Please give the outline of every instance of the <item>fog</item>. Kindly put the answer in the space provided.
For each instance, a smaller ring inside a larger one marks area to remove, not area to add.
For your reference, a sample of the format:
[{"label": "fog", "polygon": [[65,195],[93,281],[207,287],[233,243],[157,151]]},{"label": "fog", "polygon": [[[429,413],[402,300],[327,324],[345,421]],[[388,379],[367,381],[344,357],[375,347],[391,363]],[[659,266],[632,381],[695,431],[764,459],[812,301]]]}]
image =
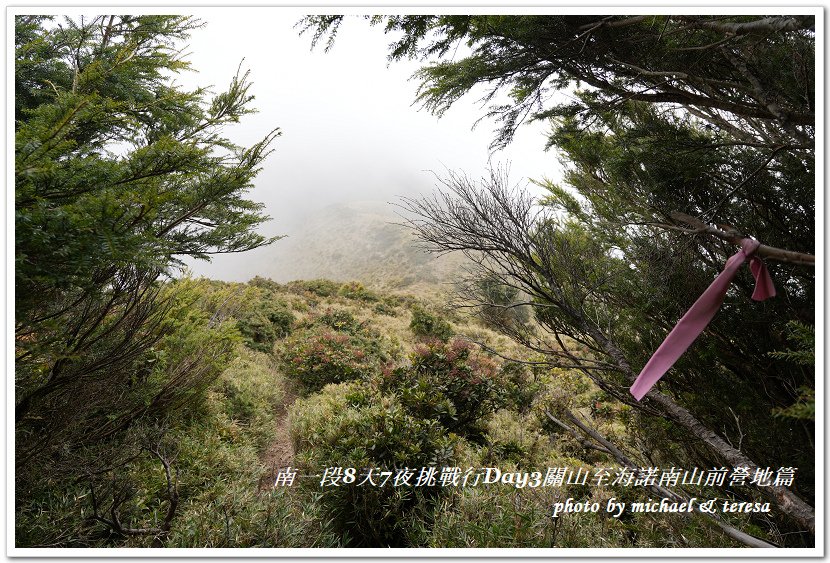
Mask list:
[{"label": "fog", "polygon": [[[213,85],[216,92],[223,90],[239,67],[249,71],[256,112],[228,130],[230,138],[241,145],[253,144],[277,126],[282,132],[256,181],[249,198],[264,203],[272,220],[258,228],[265,236],[298,236],[311,216],[333,204],[364,200],[395,201],[399,196],[430,192],[437,186],[432,171],[459,170],[473,176],[484,175],[488,165],[510,165],[512,183],[526,184],[526,178],[558,178],[560,166],[554,154],[544,152],[545,124],[524,125],[509,148],[492,154],[489,148],[496,123],[483,120],[473,131],[472,126],[485,113],[475,96],[467,96],[440,119],[414,104],[418,83],[410,77],[420,64],[408,61],[389,64],[386,57],[391,38],[359,17],[345,21],[330,52],[325,52],[321,45],[311,51],[311,33],[300,36],[295,25],[304,12],[286,8],[220,8],[195,11],[206,26],[193,32],[186,50],[194,71],[181,74],[175,80],[185,87]],[[268,275],[278,241],[274,245],[246,253],[214,256],[211,264],[196,260],[188,263],[194,274],[231,281],[244,281],[255,275]]]}]

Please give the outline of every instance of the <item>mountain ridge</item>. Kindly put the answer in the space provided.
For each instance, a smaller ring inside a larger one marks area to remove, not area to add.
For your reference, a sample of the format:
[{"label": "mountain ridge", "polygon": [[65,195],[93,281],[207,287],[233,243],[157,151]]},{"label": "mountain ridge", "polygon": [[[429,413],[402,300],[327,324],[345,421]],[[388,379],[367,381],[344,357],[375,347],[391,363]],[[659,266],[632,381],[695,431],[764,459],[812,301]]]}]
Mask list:
[{"label": "mountain ridge", "polygon": [[358,281],[367,285],[393,290],[450,283],[456,279],[461,272],[464,259],[461,255],[434,255],[420,247],[411,230],[402,223],[406,220],[397,213],[393,204],[375,200],[361,200],[329,205],[300,223],[286,238],[273,245],[268,254],[264,275],[280,283],[296,280],[325,278],[335,281]]}]

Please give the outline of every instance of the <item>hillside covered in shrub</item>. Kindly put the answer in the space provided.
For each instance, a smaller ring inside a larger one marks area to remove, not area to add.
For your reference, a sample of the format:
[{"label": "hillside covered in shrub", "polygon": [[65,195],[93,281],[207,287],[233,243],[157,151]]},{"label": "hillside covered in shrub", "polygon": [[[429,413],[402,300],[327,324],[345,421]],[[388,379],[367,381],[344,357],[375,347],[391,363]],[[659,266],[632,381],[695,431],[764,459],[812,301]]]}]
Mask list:
[{"label": "hillside covered in shrub", "polygon": [[[707,517],[691,514],[641,513],[612,517],[603,509],[609,500],[646,501],[656,496],[649,487],[612,482],[620,463],[606,450],[583,439],[562,421],[569,412],[619,445],[645,439],[637,413],[615,403],[577,371],[546,368],[506,338],[491,331],[483,320],[442,310],[437,302],[411,295],[379,292],[357,282],[303,281],[280,284],[259,277],[245,284],[184,278],[164,288],[188,308],[168,312],[178,326],[157,348],[158,362],[148,377],[153,378],[188,351],[186,343],[198,334],[210,343],[188,361],[207,362],[205,353],[221,342],[229,342],[226,354],[211,360],[211,375],[182,402],[187,408],[148,409],[112,446],[53,451],[49,456],[36,456],[18,470],[17,546],[102,547],[431,547],[681,547],[740,546]],[[550,516],[553,505],[567,501],[603,505],[602,512]],[[729,515],[730,523],[776,541],[749,514]],[[496,472],[527,474],[525,485],[492,479]],[[560,468],[585,476],[564,475],[545,486],[533,486],[533,479],[548,480]]]}]

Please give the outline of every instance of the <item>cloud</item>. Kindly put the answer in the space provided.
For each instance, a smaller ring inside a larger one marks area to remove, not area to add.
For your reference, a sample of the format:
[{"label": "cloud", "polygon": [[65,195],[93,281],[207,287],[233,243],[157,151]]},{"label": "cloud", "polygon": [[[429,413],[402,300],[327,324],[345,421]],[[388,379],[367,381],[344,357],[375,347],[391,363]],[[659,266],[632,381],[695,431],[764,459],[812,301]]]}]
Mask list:
[{"label": "cloud", "polygon": [[[214,9],[197,12],[205,27],[194,32],[189,42],[190,61],[196,72],[184,74],[176,80],[187,87],[214,85],[219,92],[239,68],[249,69],[256,112],[230,130],[233,140],[243,145],[255,142],[276,126],[283,132],[249,196],[265,204],[273,220],[259,229],[265,235],[286,233],[310,215],[333,203],[374,199],[388,201],[397,196],[433,190],[435,180],[429,171],[463,170],[473,175],[484,172],[491,157],[488,147],[494,125],[484,123],[471,132],[473,124],[483,112],[473,99],[462,101],[439,119],[413,105],[418,85],[409,78],[418,66],[415,62],[386,63],[388,39],[381,30],[356,19],[345,23],[332,50],[325,54],[321,48],[310,51],[310,35],[300,37],[294,25],[302,14],[294,9],[272,8]],[[532,126],[521,131],[513,145],[492,156],[494,162],[511,161],[511,178],[556,176],[556,158],[544,152],[543,126]],[[222,279],[245,279],[260,272],[256,266],[269,252],[265,249],[256,252],[215,257],[212,264],[192,263],[194,273]]]}]

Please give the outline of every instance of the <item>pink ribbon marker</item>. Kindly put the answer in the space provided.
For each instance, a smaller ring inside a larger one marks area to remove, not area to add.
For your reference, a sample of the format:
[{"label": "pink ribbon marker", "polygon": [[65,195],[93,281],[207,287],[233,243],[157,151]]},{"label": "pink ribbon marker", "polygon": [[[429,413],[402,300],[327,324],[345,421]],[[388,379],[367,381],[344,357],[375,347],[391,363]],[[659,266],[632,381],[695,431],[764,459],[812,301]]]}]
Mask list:
[{"label": "pink ribbon marker", "polygon": [[696,339],[710,322],[722,304],[729,286],[743,263],[750,257],[750,268],[756,281],[755,289],[752,295],[753,300],[762,301],[777,294],[767,269],[762,260],[753,255],[761,243],[752,239],[746,238],[741,241],[741,250],[729,258],[723,271],[704,292],[680,320],[647,363],[630,389],[631,393],[639,402],[657,382],[674,364]]}]

